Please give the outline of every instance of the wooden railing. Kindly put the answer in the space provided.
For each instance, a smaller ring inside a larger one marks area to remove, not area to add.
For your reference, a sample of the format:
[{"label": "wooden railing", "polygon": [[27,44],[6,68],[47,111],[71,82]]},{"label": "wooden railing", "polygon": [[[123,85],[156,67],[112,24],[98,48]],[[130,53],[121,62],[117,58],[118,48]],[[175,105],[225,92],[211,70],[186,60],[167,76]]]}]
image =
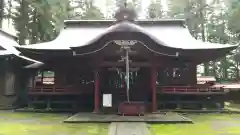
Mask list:
[{"label": "wooden railing", "polygon": [[82,91],[79,89],[73,88],[75,87],[69,86],[62,87],[51,85],[53,86],[42,85],[44,86],[29,87],[29,89],[28,94],[33,95],[62,95],[67,94],[69,95],[74,94],[72,95],[77,94],[81,94]]},{"label": "wooden railing", "polygon": [[217,88],[206,86],[162,86],[164,87],[159,87],[160,92],[162,93],[179,94],[212,94],[210,93],[217,94],[221,94],[225,93],[224,89],[222,88]]}]

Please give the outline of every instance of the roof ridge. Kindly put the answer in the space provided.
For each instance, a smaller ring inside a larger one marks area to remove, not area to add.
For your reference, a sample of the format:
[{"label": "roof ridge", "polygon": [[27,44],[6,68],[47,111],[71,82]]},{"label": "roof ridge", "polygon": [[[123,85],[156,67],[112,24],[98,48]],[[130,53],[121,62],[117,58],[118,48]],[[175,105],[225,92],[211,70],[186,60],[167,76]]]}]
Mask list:
[{"label": "roof ridge", "polygon": [[[64,23],[66,27],[77,26],[81,25],[82,26],[110,26],[117,23],[120,23],[115,20],[65,20]],[[184,26],[185,24],[185,20],[183,19],[163,19],[159,20],[137,20],[133,22],[130,23],[135,23],[141,25],[173,25]]]}]

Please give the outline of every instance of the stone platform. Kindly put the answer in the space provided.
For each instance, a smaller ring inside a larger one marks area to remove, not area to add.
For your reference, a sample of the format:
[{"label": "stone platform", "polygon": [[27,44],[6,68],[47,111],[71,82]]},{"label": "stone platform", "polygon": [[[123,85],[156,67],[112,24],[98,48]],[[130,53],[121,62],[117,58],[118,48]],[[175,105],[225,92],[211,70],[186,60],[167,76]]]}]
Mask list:
[{"label": "stone platform", "polygon": [[191,119],[180,115],[176,113],[162,113],[150,114],[146,114],[143,116],[123,116],[111,114],[102,114],[84,113],[78,113],[70,117],[63,121],[66,123],[102,123],[121,122],[138,122],[155,123],[162,124],[167,123],[171,124],[180,123],[193,123]]},{"label": "stone platform", "polygon": [[[26,108],[18,108],[13,110],[16,112],[28,112],[43,113],[73,113],[72,109],[40,109]],[[76,111],[75,112],[76,114]]]},{"label": "stone platform", "polygon": [[219,110],[196,110],[180,109],[165,110],[161,110],[158,112],[168,112],[183,113],[198,113],[196,114],[203,113],[216,113],[231,114],[233,113],[240,114],[240,109],[235,109],[234,107],[234,109],[227,107],[225,109]]}]

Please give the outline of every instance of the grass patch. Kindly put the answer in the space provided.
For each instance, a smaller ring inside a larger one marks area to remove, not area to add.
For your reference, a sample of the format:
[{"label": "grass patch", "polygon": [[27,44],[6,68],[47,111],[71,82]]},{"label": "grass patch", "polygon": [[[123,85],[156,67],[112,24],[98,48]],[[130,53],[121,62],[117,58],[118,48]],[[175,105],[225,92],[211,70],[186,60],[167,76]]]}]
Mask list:
[{"label": "grass patch", "polygon": [[0,111],[0,134],[9,135],[62,135],[77,135],[81,134],[92,135],[107,135],[108,129],[108,124],[70,124],[62,123],[63,120],[69,116],[70,115],[64,114],[58,114],[36,113],[20,113],[5,111]]},{"label": "grass patch", "polygon": [[240,135],[240,115],[238,114],[231,114],[233,115],[225,114],[202,114],[200,115],[189,115],[188,117],[192,119],[193,120],[195,124],[165,124],[167,125],[161,124],[151,125],[150,129],[152,133],[152,135]]}]

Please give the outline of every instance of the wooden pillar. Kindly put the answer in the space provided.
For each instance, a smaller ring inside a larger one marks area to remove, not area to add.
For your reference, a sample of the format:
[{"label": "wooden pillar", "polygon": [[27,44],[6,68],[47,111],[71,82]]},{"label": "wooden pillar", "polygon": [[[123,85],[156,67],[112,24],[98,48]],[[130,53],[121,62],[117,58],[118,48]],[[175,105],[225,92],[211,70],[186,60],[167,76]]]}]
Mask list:
[{"label": "wooden pillar", "polygon": [[190,64],[188,67],[188,73],[186,78],[188,79],[185,81],[187,81],[189,85],[196,85],[197,83],[197,65],[193,63],[194,64]]},{"label": "wooden pillar", "polygon": [[94,75],[95,73],[95,81],[93,82],[95,82],[94,97],[94,113],[99,113],[100,111],[100,79],[98,71],[95,71]]},{"label": "wooden pillar", "polygon": [[157,107],[156,94],[156,88],[157,74],[156,66],[154,64],[153,67],[151,69],[151,82],[152,96],[152,112],[156,112],[157,111]]}]

